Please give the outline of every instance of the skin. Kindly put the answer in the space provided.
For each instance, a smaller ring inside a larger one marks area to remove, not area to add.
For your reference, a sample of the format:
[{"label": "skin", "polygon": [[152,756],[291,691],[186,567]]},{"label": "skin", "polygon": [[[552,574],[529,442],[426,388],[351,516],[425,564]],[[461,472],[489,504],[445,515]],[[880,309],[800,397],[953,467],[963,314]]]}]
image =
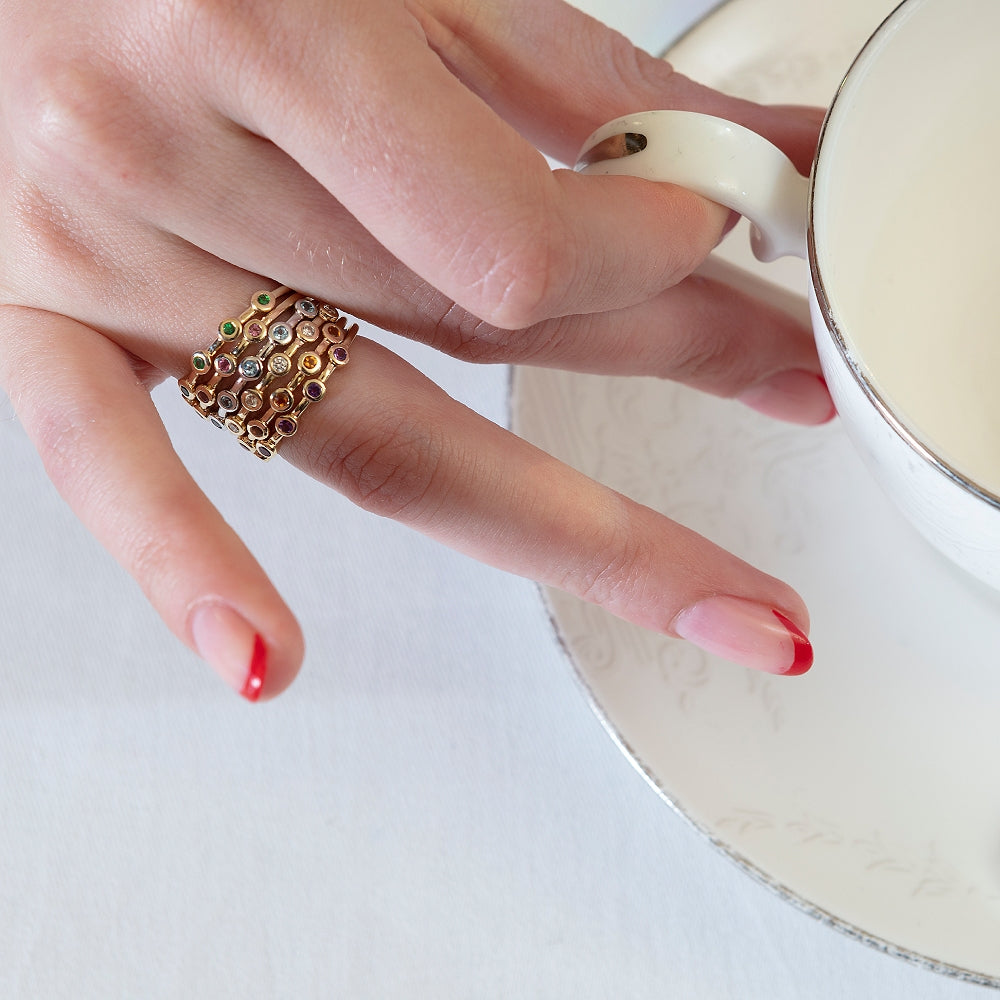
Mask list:
[{"label": "skin", "polygon": [[[193,649],[192,611],[209,598],[235,611],[267,643],[267,698],[290,684],[304,656],[300,627],[264,573],[179,463],[148,394],[160,379],[183,376],[224,316],[241,312],[253,291],[281,283],[338,304],[353,315],[473,362],[515,363],[672,378],[725,397],[752,391],[753,405],[804,423],[830,415],[771,393],[768,386],[820,370],[810,333],[785,314],[693,272],[733,222],[726,210],[669,185],[551,170],[538,150],[570,164],[588,133],[614,116],[650,108],[686,108],[722,115],[765,134],[807,171],[821,121],[815,111],[755,106],[702,88],[560,0],[96,0],[0,1],[0,379],[55,484],[85,524],[138,581],[169,628]],[[703,598],[723,593],[777,608],[804,630],[808,614],[796,592],[683,527],[587,479],[451,399],[403,360],[361,336],[331,392],[281,450],[284,458],[376,514],[392,517],[488,563],[572,592],[642,626],[671,633],[677,614]]]}]

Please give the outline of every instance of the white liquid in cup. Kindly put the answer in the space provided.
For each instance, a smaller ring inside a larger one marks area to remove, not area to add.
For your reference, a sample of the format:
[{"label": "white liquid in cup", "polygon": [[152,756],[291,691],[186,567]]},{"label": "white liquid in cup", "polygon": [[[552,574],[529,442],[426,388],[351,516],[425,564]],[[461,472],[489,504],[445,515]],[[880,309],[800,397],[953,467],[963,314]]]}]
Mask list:
[{"label": "white liquid in cup", "polygon": [[832,113],[817,178],[814,214],[816,247],[823,285],[844,343],[873,388],[915,438],[948,466],[989,492],[1000,496],[1000,191],[1000,3],[995,0],[950,0],[913,5],[913,15],[872,54],[871,65],[852,77]]}]

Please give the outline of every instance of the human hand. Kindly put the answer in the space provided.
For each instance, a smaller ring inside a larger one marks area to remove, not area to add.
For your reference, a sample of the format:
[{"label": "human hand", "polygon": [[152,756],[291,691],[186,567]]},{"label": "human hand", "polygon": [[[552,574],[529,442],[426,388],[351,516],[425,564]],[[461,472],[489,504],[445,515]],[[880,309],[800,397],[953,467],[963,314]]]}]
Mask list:
[{"label": "human hand", "polygon": [[[55,484],[83,521],[139,582],[168,626],[248,698],[274,696],[291,682],[303,658],[301,630],[263,571],[181,466],[148,395],[163,376],[182,377],[224,317],[241,312],[253,291],[283,283],[466,360],[673,378],[787,419],[816,424],[833,415],[809,332],[780,311],[693,273],[731,221],[726,210],[669,185],[551,171],[535,146],[568,163],[595,126],[641,107],[684,107],[734,119],[768,136],[806,170],[820,124],[814,112],[758,107],[699,87],[560,0],[294,0],[280,5],[199,0],[95,0],[88,4],[6,0],[0,9],[0,180],[0,379]],[[793,590],[657,513],[594,483],[452,400],[389,350],[361,339],[327,395],[283,448],[283,456],[372,512],[390,516],[491,564],[570,591],[640,625],[687,638],[744,664],[777,673],[802,672],[810,660],[805,606]]]}]

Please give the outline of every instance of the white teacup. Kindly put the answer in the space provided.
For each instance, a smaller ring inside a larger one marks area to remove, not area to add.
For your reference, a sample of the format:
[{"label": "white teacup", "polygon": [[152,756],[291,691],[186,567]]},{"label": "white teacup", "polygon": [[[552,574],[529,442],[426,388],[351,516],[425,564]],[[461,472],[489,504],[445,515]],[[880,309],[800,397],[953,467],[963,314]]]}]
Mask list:
[{"label": "white teacup", "polygon": [[920,531],[947,556],[985,582],[1000,588],[1000,319],[993,318],[1000,287],[1000,0],[904,0],[869,40],[849,70],[827,115],[810,179],[802,178],[783,154],[757,134],[730,122],[690,112],[654,111],[619,118],[595,132],[584,145],[578,168],[588,173],[625,174],[681,184],[750,218],[754,254],[763,261],[794,253],[810,263],[810,306],[821,362],[842,421],[883,487]]}]

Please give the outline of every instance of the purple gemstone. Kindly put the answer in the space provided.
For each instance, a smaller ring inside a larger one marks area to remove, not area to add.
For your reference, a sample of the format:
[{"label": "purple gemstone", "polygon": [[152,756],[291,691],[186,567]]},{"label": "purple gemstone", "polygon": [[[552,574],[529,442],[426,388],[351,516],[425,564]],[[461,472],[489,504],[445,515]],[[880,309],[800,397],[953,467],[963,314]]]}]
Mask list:
[{"label": "purple gemstone", "polygon": [[264,330],[261,324],[257,322],[253,322],[248,325],[246,329],[247,334],[250,339],[259,339],[264,335]]},{"label": "purple gemstone", "polygon": [[304,395],[311,400],[314,401],[321,399],[324,394],[324,387],[322,383],[317,381],[309,381],[304,387]]},{"label": "purple gemstone", "polygon": [[293,435],[297,429],[297,424],[295,420],[291,418],[281,418],[276,422],[275,427],[279,434],[286,437]]},{"label": "purple gemstone", "polygon": [[348,353],[346,349],[342,347],[334,348],[333,355],[335,361],[342,364],[347,362],[348,357]]}]

